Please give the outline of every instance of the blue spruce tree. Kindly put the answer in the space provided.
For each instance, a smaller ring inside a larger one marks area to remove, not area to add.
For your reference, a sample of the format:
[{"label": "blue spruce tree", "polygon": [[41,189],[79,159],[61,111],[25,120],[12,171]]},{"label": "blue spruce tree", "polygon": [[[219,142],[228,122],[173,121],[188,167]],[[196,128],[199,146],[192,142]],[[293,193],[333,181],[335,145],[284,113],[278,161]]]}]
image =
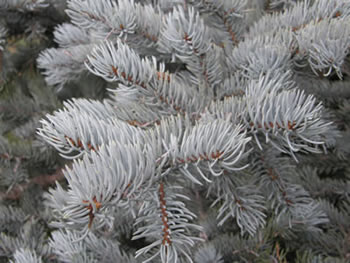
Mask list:
[{"label": "blue spruce tree", "polygon": [[[67,182],[57,184],[44,195],[51,235],[48,244],[54,260],[58,262],[304,262],[347,262],[350,258],[349,135],[349,91],[350,3],[346,0],[269,1],[159,0],[68,0],[66,12],[71,21],[57,27],[54,34],[58,47],[45,50],[37,59],[48,84],[64,89],[72,81],[87,78],[98,78],[108,82],[108,96],[102,100],[75,98],[65,102],[64,107],[43,119],[37,133],[64,157],[74,161],[62,171]],[[34,255],[20,247],[14,256],[17,262],[27,262]],[[45,252],[36,252],[40,258]]]}]

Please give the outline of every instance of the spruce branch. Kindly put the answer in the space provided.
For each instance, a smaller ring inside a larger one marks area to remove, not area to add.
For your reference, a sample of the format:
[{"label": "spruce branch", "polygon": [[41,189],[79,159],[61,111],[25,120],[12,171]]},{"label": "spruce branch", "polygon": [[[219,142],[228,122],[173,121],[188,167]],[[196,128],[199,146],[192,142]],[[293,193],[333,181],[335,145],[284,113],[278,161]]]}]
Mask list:
[{"label": "spruce branch", "polygon": [[[178,0],[115,1],[69,0],[67,13],[73,21],[56,29],[55,38],[61,47],[43,52],[39,60],[51,84],[64,84],[84,73],[108,82],[110,96],[102,102],[80,99],[67,102],[62,110],[49,114],[38,133],[67,159],[75,159],[72,166],[64,171],[67,188],[59,184],[46,195],[47,205],[55,216],[50,226],[68,230],[56,235],[52,244],[60,247],[55,250],[61,261],[101,261],[103,250],[112,258],[120,259],[119,244],[139,260],[145,262],[214,261],[269,261],[292,257],[308,245],[313,252],[330,251],[347,237],[328,225],[344,225],[339,216],[347,217],[348,192],[337,184],[349,178],[346,169],[337,169],[339,177],[327,187],[337,186],[332,192],[342,210],[337,214],[331,205],[316,198],[333,199],[318,194],[320,180],[310,187],[314,173],[307,180],[299,172],[310,155],[336,146],[336,127],[327,111],[331,104],[327,97],[319,100],[317,89],[307,91],[311,74],[329,89],[335,78],[347,77],[345,70],[348,60],[348,21],[350,6],[346,0],[293,1],[277,0],[267,2]],[[190,198],[203,201],[197,218],[195,205]],[[333,251],[339,258],[345,254],[343,248]],[[329,176],[319,169],[316,177]],[[339,114],[345,114],[345,109],[332,109]],[[256,12],[246,9],[254,6],[260,8]],[[326,245],[326,236],[335,241]],[[74,259],[75,251],[81,251],[81,255]],[[54,58],[63,53],[70,57]],[[182,65],[175,70],[167,70],[173,66]]]},{"label": "spruce branch", "polygon": [[87,70],[84,66],[84,62],[87,56],[90,52],[94,44],[89,43],[69,47],[65,48],[53,49],[55,48],[48,49],[41,53],[37,59],[38,67],[44,70],[45,79],[49,85],[57,85],[61,88],[65,84],[71,80],[77,79],[79,75],[87,71]]},{"label": "spruce branch", "polygon": [[57,44],[62,48],[68,48],[73,46],[77,46],[89,44],[91,40],[90,39],[88,32],[87,32],[79,27],[73,25],[68,23],[62,23],[64,24],[60,25],[55,29],[54,34],[54,39]]},{"label": "spruce branch", "polygon": [[24,11],[33,11],[38,9],[45,8],[49,6],[48,0],[4,0],[0,5],[0,10],[3,9],[10,9]]},{"label": "spruce branch", "polygon": [[101,77],[110,82],[118,81],[133,89],[138,88],[139,97],[146,98],[143,102],[146,106],[154,108],[155,110],[165,108],[161,111],[163,112],[170,107],[173,113],[178,112],[198,111],[204,103],[195,99],[197,92],[193,89],[185,89],[181,80],[172,74],[164,71],[164,64],[157,65],[157,61],[155,57],[151,59],[146,58],[142,58],[132,49],[118,40],[116,49],[112,42],[107,42],[96,47],[88,57],[88,62],[84,64],[94,74]]},{"label": "spruce branch", "polygon": [[[115,205],[119,206],[128,204],[129,199],[136,199],[145,191],[149,188],[153,181],[155,171],[153,155],[148,146],[144,149],[142,144],[125,144],[117,143],[112,141],[109,145],[102,145],[98,152],[91,152],[90,156],[85,155],[82,160],[74,160],[72,169],[67,168],[64,173],[69,185],[69,189],[65,190],[58,184],[56,189],[50,189],[51,196],[49,198],[50,206],[55,210],[57,214],[64,222],[53,223],[58,226],[64,226],[74,229],[80,230],[84,234],[82,238],[87,235],[92,225],[92,219],[97,230],[105,225],[105,217],[103,213],[108,211],[108,207]],[[100,162],[100,168],[94,165]],[[137,162],[137,166],[133,165]]]},{"label": "spruce branch", "polygon": [[[60,152],[62,156],[69,158],[77,158],[82,155],[98,149],[105,141],[124,141],[133,142],[135,138],[139,138],[143,131],[131,126],[125,122],[115,119],[110,111],[106,110],[98,112],[92,106],[98,106],[99,103],[84,104],[84,108],[67,103],[67,108],[56,112],[52,115],[47,115],[48,120],[42,120],[43,127],[38,129],[38,134],[44,138]],[[105,116],[109,116],[110,120],[101,120],[101,115]]]},{"label": "spruce branch", "polygon": [[306,56],[312,70],[317,74],[317,72],[324,72],[323,76],[329,76],[334,69],[339,78],[342,78],[341,66],[344,62],[344,60],[348,52],[350,44],[350,32],[347,25],[350,25],[350,20],[344,18],[338,19],[324,19],[320,22],[314,22],[309,24],[302,29],[296,37],[299,45],[299,49],[298,56]]},{"label": "spruce branch", "polygon": [[32,250],[21,248],[23,249],[16,250],[15,254],[14,255],[14,261],[10,261],[10,262],[15,263],[42,263],[42,259],[41,258],[37,256],[36,252]]},{"label": "spruce branch", "polygon": [[209,35],[207,27],[197,11],[196,13],[194,8],[188,8],[186,13],[182,7],[177,7],[171,15],[167,16],[165,28],[162,32],[162,36],[159,42],[159,47],[163,52],[170,53],[174,53],[177,59],[186,64],[188,70],[196,77],[191,77],[191,82],[196,85],[200,86],[204,84],[212,88],[220,82],[223,72],[218,59],[222,50],[211,45],[210,46],[211,38]]},{"label": "spruce branch", "polygon": [[197,225],[187,222],[196,216],[188,210],[183,202],[179,201],[179,198],[185,198],[187,197],[176,192],[182,187],[174,186],[164,186],[163,182],[159,182],[159,188],[152,191],[150,191],[149,198],[151,201],[144,204],[139,211],[140,215],[136,220],[136,224],[144,223],[145,225],[138,228],[138,229],[134,234],[133,239],[138,239],[144,237],[150,238],[153,242],[149,245],[141,249],[136,252],[136,257],[142,254],[153,252],[144,262],[150,262],[160,255],[162,262],[175,262],[183,258],[192,263],[189,246],[194,246],[196,241],[200,241],[203,239],[193,236],[186,235],[186,232],[190,233],[189,229],[200,231],[201,227]]},{"label": "spruce branch", "polygon": [[225,262],[223,261],[221,253],[212,245],[206,245],[201,247],[196,251],[195,258],[195,262],[198,263],[202,262],[203,263],[221,263]]},{"label": "spruce branch", "polygon": [[[246,168],[248,165],[243,165],[239,167],[236,166],[244,157],[247,153],[245,150],[246,144],[250,141],[250,137],[246,138],[244,133],[240,133],[241,127],[239,126],[234,128],[230,123],[220,120],[218,120],[213,122],[196,126],[187,134],[186,130],[179,148],[172,149],[170,145],[170,152],[169,156],[174,164],[176,163],[185,164],[180,169],[183,173],[196,183],[201,183],[196,179],[187,171],[188,163],[195,167],[205,181],[211,181],[202,170],[202,166],[197,165],[200,163],[206,162],[206,171],[208,171],[214,176],[220,176],[224,171],[237,171]],[[221,136],[217,136],[219,130]]]},{"label": "spruce branch", "polygon": [[122,0],[117,3],[113,1],[89,1],[83,2],[75,0],[70,0],[68,3],[68,8],[67,13],[72,20],[72,23],[82,29],[92,31],[93,36],[99,40],[107,40],[114,41],[119,38],[123,38],[125,42],[134,47],[139,47],[140,51],[146,50],[147,51],[156,47],[161,24],[161,19],[159,15],[152,5],[141,6],[133,1]]},{"label": "spruce branch", "polygon": [[189,2],[201,12],[199,13],[209,13],[213,14],[217,21],[214,22],[215,27],[227,33],[229,37],[230,43],[232,45],[237,44],[239,38],[237,36],[241,31],[237,25],[243,16],[247,5],[247,1],[243,0],[233,2],[231,1],[219,1],[221,2],[214,1],[190,0]]},{"label": "spruce branch", "polygon": [[256,187],[252,185],[247,185],[242,187],[237,187],[233,190],[232,188],[229,192],[221,191],[224,193],[220,196],[213,202],[212,207],[216,205],[220,200],[222,204],[219,209],[217,217],[219,219],[218,226],[220,226],[231,217],[236,219],[237,225],[240,227],[242,236],[246,232],[253,236],[257,231],[260,228],[265,225],[265,219],[266,215],[263,211],[265,210],[265,200],[263,196],[257,192]]},{"label": "spruce branch", "polygon": [[321,0],[319,1],[299,1],[289,9],[276,15],[271,15],[263,16],[259,21],[259,23],[254,24],[249,31],[248,37],[260,36],[273,31],[278,32],[283,28],[287,28],[294,31],[303,27],[303,26],[308,24],[312,21],[321,21],[324,19],[336,18],[340,19],[348,16],[350,8],[349,2],[342,0],[334,2],[334,1]]}]

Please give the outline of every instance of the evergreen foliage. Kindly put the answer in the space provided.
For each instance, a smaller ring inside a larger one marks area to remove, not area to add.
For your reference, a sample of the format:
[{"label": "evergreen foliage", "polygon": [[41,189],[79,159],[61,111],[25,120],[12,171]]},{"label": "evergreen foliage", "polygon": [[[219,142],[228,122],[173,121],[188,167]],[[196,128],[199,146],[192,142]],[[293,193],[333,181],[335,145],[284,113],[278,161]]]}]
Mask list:
[{"label": "evergreen foliage", "polygon": [[[168,262],[346,262],[350,261],[349,130],[349,92],[350,2],[346,0],[234,0],[215,1],[211,0],[68,0],[66,13],[71,20],[55,28],[54,37],[58,47],[42,51],[37,60],[48,84],[64,90],[71,83],[87,78],[89,87],[107,87],[108,97],[101,99],[76,98],[65,101],[63,107],[42,119],[38,134],[63,157],[73,161],[62,171],[66,180],[39,197],[45,200],[39,210],[43,220],[50,228],[50,238],[39,235],[42,224],[38,222],[24,225],[22,235],[34,239],[33,243],[19,242],[5,233],[0,236],[6,255],[17,262]],[[21,210],[4,207],[5,214],[19,224]]]},{"label": "evergreen foliage", "polygon": [[43,77],[36,67],[36,59],[41,51],[54,44],[51,35],[55,25],[64,21],[65,1],[24,1],[2,0],[0,4],[0,262],[9,262],[9,259],[13,259],[17,262],[40,262],[51,255],[47,240],[50,229],[46,223],[49,215],[44,209],[42,194],[48,184],[53,184],[57,178],[61,181],[64,177],[60,170],[64,163],[55,151],[36,135],[36,130],[40,125],[39,121],[48,113],[62,106],[54,90],[48,87]]}]

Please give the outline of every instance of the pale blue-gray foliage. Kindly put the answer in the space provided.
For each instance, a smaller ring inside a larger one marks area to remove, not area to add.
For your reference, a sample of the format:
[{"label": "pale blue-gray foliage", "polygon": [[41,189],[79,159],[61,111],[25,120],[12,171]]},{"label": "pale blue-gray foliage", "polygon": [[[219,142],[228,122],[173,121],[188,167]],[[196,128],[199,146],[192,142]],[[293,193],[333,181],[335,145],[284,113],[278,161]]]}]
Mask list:
[{"label": "pale blue-gray foliage", "polygon": [[235,218],[238,226],[241,228],[241,234],[247,232],[252,235],[254,235],[260,227],[264,226],[266,216],[264,212],[265,208],[265,198],[260,194],[256,191],[256,186],[252,185],[247,185],[240,187],[235,187],[231,185],[220,192],[222,192],[214,202],[211,206],[215,206],[218,201],[222,201],[222,204],[219,209],[217,217],[219,221],[218,220],[218,225],[221,226],[231,217]]},{"label": "pale blue-gray foliage", "polygon": [[10,261],[13,263],[41,263],[42,261],[42,259],[41,258],[37,256],[36,252],[32,250],[26,249],[20,248],[22,249],[16,250],[16,252],[14,254],[14,261]]},{"label": "pale blue-gray foliage", "polygon": [[5,26],[1,24],[0,25],[0,51],[3,51],[5,43],[6,43],[6,40],[5,39],[7,34],[7,30]]},{"label": "pale blue-gray foliage", "polygon": [[115,1],[83,1],[69,1],[67,13],[74,24],[83,30],[90,32],[91,38],[95,40],[109,40],[114,41],[119,38],[121,38],[134,48],[138,48],[139,51],[149,51],[156,46],[156,40],[160,32],[161,18],[152,5],[143,6],[139,4],[135,4],[134,1],[123,0],[116,3]]},{"label": "pale blue-gray foliage", "polygon": [[196,250],[195,258],[194,258],[196,263],[223,263],[222,257],[220,253],[216,249],[213,245],[207,245],[202,247],[200,247],[197,252]]},{"label": "pale blue-gray foliage", "polygon": [[[91,263],[94,262],[115,262],[136,263],[136,261],[126,254],[120,251],[119,244],[109,239],[101,237],[98,238],[97,236],[90,232],[84,240],[83,242],[74,242],[80,236],[76,231],[62,230],[58,230],[53,232],[52,237],[49,244],[61,262],[65,262],[69,263],[74,262],[87,262]],[[91,253],[96,252],[98,253]]]},{"label": "pale blue-gray foliage", "polygon": [[1,232],[0,235],[0,256],[10,256],[17,251],[25,248],[35,252],[42,257],[47,258],[51,252],[49,247],[46,242],[46,235],[43,231],[44,227],[38,224],[38,219],[30,218],[22,221],[20,226],[15,231],[16,237],[9,234],[11,233]]},{"label": "pale blue-gray foliage", "polygon": [[[64,173],[69,187],[65,188],[59,184],[46,195],[47,205],[54,212],[55,220],[50,225],[67,229],[65,233],[56,231],[50,244],[62,262],[94,262],[101,259],[102,254],[95,252],[104,249],[108,255],[115,248],[119,257],[118,243],[106,239],[98,246],[100,236],[94,234],[112,229],[118,219],[113,216],[123,209],[134,219],[133,239],[144,239],[147,245],[131,253],[144,262],[223,262],[217,246],[205,245],[195,252],[195,247],[205,240],[205,229],[201,225],[203,215],[190,209],[190,191],[205,192],[216,217],[217,228],[233,225],[242,233],[261,239],[261,230],[280,230],[281,236],[288,238],[304,231],[315,238],[321,232],[319,226],[326,224],[329,220],[324,210],[332,210],[314,198],[301,184],[296,184],[295,166],[305,154],[322,153],[335,139],[336,133],[322,103],[316,97],[300,87],[301,82],[297,74],[306,69],[324,77],[336,75],[342,77],[342,68],[350,45],[349,20],[350,4],[346,1],[270,1],[270,8],[284,11],[270,14],[251,14],[251,6],[262,6],[262,1],[188,1],[117,1],[69,0],[67,13],[73,24],[64,24],[56,28],[55,39],[60,47],[44,51],[38,59],[39,67],[43,69],[48,83],[61,86],[84,73],[93,74],[110,83],[110,97],[101,102],[83,99],[75,99],[64,104],[64,109],[48,114],[37,133],[57,149],[63,157],[74,159],[72,167],[67,167]],[[249,239],[244,245],[256,247],[259,240]],[[185,67],[174,70],[167,70],[174,63]],[[78,251],[90,251],[79,255]],[[257,23],[251,22],[261,16]]]},{"label": "pale blue-gray foliage", "polygon": [[344,62],[345,57],[347,56],[350,43],[350,32],[349,28],[350,22],[349,18],[343,18],[338,20],[329,19],[325,19],[320,22],[313,22],[301,30],[299,34],[296,36],[300,50],[299,56],[306,57],[311,67],[315,71],[324,71],[327,77],[334,69],[341,78],[342,75],[341,70],[341,66]]},{"label": "pale blue-gray foliage", "polygon": [[[131,199],[136,198],[149,188],[155,177],[154,157],[150,159],[152,155],[150,147],[143,148],[141,144],[134,145],[130,144],[117,143],[113,141],[108,146],[103,146],[99,149],[98,153],[92,152],[90,156],[86,155],[82,160],[74,161],[72,169],[66,169],[65,175],[71,187],[66,191],[58,185],[56,189],[51,190],[51,197],[50,206],[54,208],[62,221],[56,223],[59,226],[66,226],[81,231],[84,235],[88,234],[89,219],[88,214],[87,204],[91,204],[93,212],[96,218],[94,219],[96,228],[100,228],[111,222],[108,213],[112,206],[127,206]],[[97,212],[98,208],[95,203],[101,204],[102,208],[98,214]],[[96,162],[100,164],[100,168],[95,166]],[[95,185],[92,189],[91,183]]]},{"label": "pale blue-gray foliage", "polygon": [[[201,95],[192,87],[186,87],[182,78],[175,75],[171,75],[164,70],[164,64],[157,65],[157,61],[155,57],[149,58],[142,58],[132,49],[118,40],[116,49],[112,42],[107,41],[101,45],[97,46],[88,57],[88,61],[85,66],[93,73],[103,78],[107,81],[112,82],[119,81],[124,85],[120,87],[125,91],[118,97],[128,95],[128,99],[131,100],[138,98],[139,104],[144,104],[147,108],[151,107],[155,111],[161,111],[163,114],[175,112],[174,109],[179,108],[183,110],[196,112],[203,108],[203,102],[193,99],[197,95]],[[172,98],[171,101],[163,101],[168,97]]]},{"label": "pale blue-gray foliage", "polygon": [[70,231],[56,231],[52,233],[52,238],[50,241],[50,245],[53,249],[61,262],[77,262],[75,263],[82,262],[94,263],[98,261],[93,258],[91,254],[87,253],[86,245],[84,243],[72,242],[78,237],[77,233]]},{"label": "pale blue-gray foliage", "polygon": [[37,60],[39,68],[45,68],[46,81],[51,85],[57,85],[61,87],[67,82],[78,77],[82,73],[86,71],[86,69],[83,64],[86,58],[87,54],[89,54],[93,46],[92,44],[83,44],[79,45],[74,45],[67,48],[52,49],[48,49],[45,53],[41,53]]},{"label": "pale blue-gray foliage", "polygon": [[98,147],[105,142],[113,141],[132,142],[138,140],[142,137],[142,133],[139,129],[128,124],[113,117],[111,111],[107,107],[100,111],[95,111],[100,106],[104,107],[104,103],[84,101],[83,107],[79,107],[79,101],[75,100],[76,104],[65,103],[66,107],[64,110],[60,110],[53,116],[48,118],[50,121],[42,120],[43,128],[38,129],[38,133],[52,145],[64,156],[68,158],[75,158],[80,156],[85,152],[89,152],[92,150],[98,150]]},{"label": "pale blue-gray foliage", "polygon": [[60,25],[55,29],[54,34],[54,39],[57,44],[59,44],[60,47],[64,48],[68,48],[72,46],[78,46],[90,43],[90,39],[88,33],[79,27],[73,25],[68,23],[65,23]]},{"label": "pale blue-gray foliage", "polygon": [[3,9],[10,9],[22,11],[32,11],[36,9],[45,8],[49,6],[49,1],[51,0],[2,0],[0,4],[0,10]]},{"label": "pale blue-gray foliage", "polygon": [[[200,226],[188,222],[193,220],[196,216],[186,208],[185,204],[180,200],[189,198],[177,192],[183,187],[173,185],[166,187],[166,192],[163,193],[164,183],[160,183],[160,189],[149,188],[149,193],[145,196],[145,201],[139,210],[139,216],[136,220],[135,224],[142,224],[134,234],[133,239],[147,238],[154,242],[149,245],[140,249],[136,253],[136,257],[142,254],[150,253],[149,258],[145,262],[150,262],[159,255],[162,262],[177,262],[181,257],[185,257],[191,261],[191,252],[190,247],[194,246],[197,242],[202,240],[195,235],[188,235],[192,232],[196,233],[202,229]],[[165,223],[169,228],[163,228]]]}]

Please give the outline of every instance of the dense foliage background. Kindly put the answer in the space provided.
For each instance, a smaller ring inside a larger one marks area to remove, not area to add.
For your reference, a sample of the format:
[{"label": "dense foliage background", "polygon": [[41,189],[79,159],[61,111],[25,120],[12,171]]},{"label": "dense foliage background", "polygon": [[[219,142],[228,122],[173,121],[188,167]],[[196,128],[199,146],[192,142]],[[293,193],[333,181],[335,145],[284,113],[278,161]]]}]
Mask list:
[{"label": "dense foliage background", "polygon": [[0,4],[0,262],[143,262],[251,262],[350,262],[350,172],[349,163],[350,63],[348,54],[350,43],[350,3],[345,0],[318,0],[302,1],[290,0],[212,1],[190,0],[185,1],[73,0],[3,0]]}]

